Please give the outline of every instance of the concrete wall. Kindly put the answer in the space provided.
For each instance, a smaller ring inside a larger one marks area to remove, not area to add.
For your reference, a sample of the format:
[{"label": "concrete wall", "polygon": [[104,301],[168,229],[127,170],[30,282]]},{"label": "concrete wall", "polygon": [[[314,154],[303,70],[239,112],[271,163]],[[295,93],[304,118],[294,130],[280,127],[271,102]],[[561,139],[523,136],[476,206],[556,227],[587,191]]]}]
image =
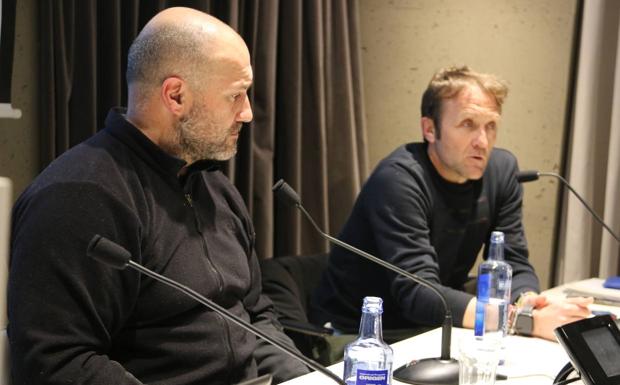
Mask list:
[{"label": "concrete wall", "polygon": [[38,172],[39,155],[38,130],[39,125],[38,116],[38,92],[37,28],[38,10],[36,0],[21,0],[17,2],[13,74],[12,87],[12,106],[21,110],[23,116],[18,120],[0,118],[0,176],[9,177],[13,183],[13,200],[29,184]]},{"label": "concrete wall", "polygon": [[[572,38],[576,5],[574,0],[360,0],[360,17],[362,34],[364,82],[369,136],[369,152],[371,168],[401,143],[421,140],[419,107],[422,93],[434,72],[443,66],[466,64],[479,71],[498,74],[509,83],[510,91],[503,110],[503,118],[497,145],[511,150],[519,160],[521,169],[558,171],[561,160]],[[530,247],[531,259],[545,288],[549,280],[556,207],[557,187],[555,181],[546,179],[525,186],[524,211],[526,231]]]}]

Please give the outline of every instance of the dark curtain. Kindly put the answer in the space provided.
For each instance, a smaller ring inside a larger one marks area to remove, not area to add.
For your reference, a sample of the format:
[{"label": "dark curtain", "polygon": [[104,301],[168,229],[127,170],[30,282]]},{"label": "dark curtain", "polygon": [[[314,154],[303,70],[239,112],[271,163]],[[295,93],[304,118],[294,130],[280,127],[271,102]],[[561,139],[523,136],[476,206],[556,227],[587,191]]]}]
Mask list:
[{"label": "dark curtain", "polygon": [[126,84],[124,76],[129,45],[146,22],[160,10],[173,6],[187,6],[208,12],[229,24],[243,36],[252,56],[255,81],[250,94],[255,119],[241,131],[238,154],[225,170],[244,198],[256,227],[258,257],[308,254],[326,251],[328,246],[295,210],[278,206],[274,201],[270,186],[282,177],[299,193],[306,208],[326,232],[337,233],[346,219],[367,172],[367,149],[363,99],[357,0],[210,0],[195,1],[113,0],[48,0],[40,3],[41,59],[41,158],[43,167],[67,149],[92,135],[100,128],[110,107],[126,104]]}]

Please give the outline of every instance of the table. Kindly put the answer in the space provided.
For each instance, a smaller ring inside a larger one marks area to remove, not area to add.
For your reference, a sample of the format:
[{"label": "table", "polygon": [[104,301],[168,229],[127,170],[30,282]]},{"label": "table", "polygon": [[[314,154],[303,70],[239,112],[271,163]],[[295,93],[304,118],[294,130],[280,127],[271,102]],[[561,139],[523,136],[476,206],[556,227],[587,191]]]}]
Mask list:
[{"label": "table", "polygon": [[[531,337],[513,336],[506,336],[506,346],[505,363],[499,366],[497,372],[508,377],[506,381],[497,381],[496,384],[507,385],[534,384],[550,385],[559,371],[569,362],[569,358],[559,343]],[[440,357],[441,330],[438,328],[391,345],[394,350],[394,358],[393,369],[396,369],[413,359]],[[287,385],[324,385],[335,384],[332,380],[317,372],[313,372],[283,383]],[[462,337],[474,335],[471,329],[453,328],[452,332],[451,351],[453,358],[458,356],[458,344]],[[564,291],[572,286],[579,286],[584,282],[580,281],[573,284],[565,285],[543,293],[553,298],[564,296]],[[620,317],[620,307],[593,305],[591,309],[611,311]],[[341,362],[327,368],[341,377],[343,373],[343,363]],[[393,380],[392,385],[400,385],[405,383]],[[582,383],[578,381],[572,384],[578,385]]]},{"label": "table", "polygon": [[[514,385],[523,384],[552,384],[556,375],[569,360],[563,349],[558,343],[535,338],[516,336],[507,336],[506,347],[505,363],[498,367],[498,373],[506,375],[509,380],[498,382],[498,384]],[[441,330],[439,328],[393,344],[394,354],[394,361],[393,368],[395,369],[413,359],[440,357]],[[333,384],[335,383],[316,371],[309,374],[283,383],[287,385],[312,385]],[[453,328],[451,350],[453,356],[457,356],[457,349],[460,339],[474,334],[472,329]],[[343,362],[329,366],[329,370],[341,376],[343,372]],[[392,385],[406,384],[393,379]]]}]

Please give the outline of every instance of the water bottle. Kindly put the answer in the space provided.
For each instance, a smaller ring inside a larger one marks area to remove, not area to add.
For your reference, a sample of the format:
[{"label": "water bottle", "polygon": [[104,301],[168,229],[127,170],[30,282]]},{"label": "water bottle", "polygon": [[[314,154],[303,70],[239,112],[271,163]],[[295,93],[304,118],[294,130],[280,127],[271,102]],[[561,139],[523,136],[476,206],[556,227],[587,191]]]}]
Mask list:
[{"label": "water bottle", "polygon": [[508,326],[508,309],[510,302],[512,275],[512,267],[504,261],[504,233],[499,231],[495,231],[491,233],[490,246],[487,260],[480,264],[478,274],[477,300],[474,331],[476,336],[487,336],[500,339],[506,335]]},{"label": "water bottle", "polygon": [[363,304],[358,338],[345,347],[344,356],[344,380],[349,385],[386,385],[391,384],[393,351],[391,347],[383,341],[382,332],[382,306],[383,300],[378,297],[365,297]]}]

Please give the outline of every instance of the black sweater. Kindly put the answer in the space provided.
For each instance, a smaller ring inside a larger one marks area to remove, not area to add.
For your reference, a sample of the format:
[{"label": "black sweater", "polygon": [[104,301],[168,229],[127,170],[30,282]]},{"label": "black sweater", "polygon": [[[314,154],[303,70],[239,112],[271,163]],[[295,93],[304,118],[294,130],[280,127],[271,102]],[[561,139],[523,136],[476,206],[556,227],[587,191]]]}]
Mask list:
[{"label": "black sweater", "polygon": [[68,151],[52,163],[19,198],[14,208],[9,286],[9,334],[14,385],[60,384],[231,384],[257,375],[257,365],[253,355],[259,344],[257,355],[275,355],[285,377],[306,372],[304,367],[190,298],[134,271],[117,271],[88,258],[85,253],[88,242],[96,233],[106,237],[128,249],[136,262],[184,284],[274,336],[287,340],[274,318],[272,305],[261,293],[260,272],[254,250],[254,231],[242,199],[227,178],[212,164],[203,162],[192,165],[184,178],[176,177],[185,163],[164,153],[117,112],[110,112],[105,128],[90,139]]},{"label": "black sweater", "polygon": [[[512,298],[527,290],[538,290],[538,281],[528,260],[528,251],[522,224],[522,190],[515,177],[518,168],[515,158],[506,150],[494,149],[482,179],[461,184],[448,183],[438,174],[428,158],[426,144],[412,143],[399,148],[381,162],[365,184],[339,239],[436,284],[444,294],[452,311],[455,325],[460,326],[467,304],[472,296],[462,291],[469,272],[482,246],[488,242],[491,232],[496,230],[505,232],[505,258],[513,267]],[[358,324],[363,296],[373,295],[384,298],[383,320],[385,328],[406,328],[415,325],[439,325],[445,313],[439,298],[430,290],[339,247],[332,249],[328,268],[314,297],[314,306],[318,308],[317,322],[330,321],[342,329],[355,329]]]}]

